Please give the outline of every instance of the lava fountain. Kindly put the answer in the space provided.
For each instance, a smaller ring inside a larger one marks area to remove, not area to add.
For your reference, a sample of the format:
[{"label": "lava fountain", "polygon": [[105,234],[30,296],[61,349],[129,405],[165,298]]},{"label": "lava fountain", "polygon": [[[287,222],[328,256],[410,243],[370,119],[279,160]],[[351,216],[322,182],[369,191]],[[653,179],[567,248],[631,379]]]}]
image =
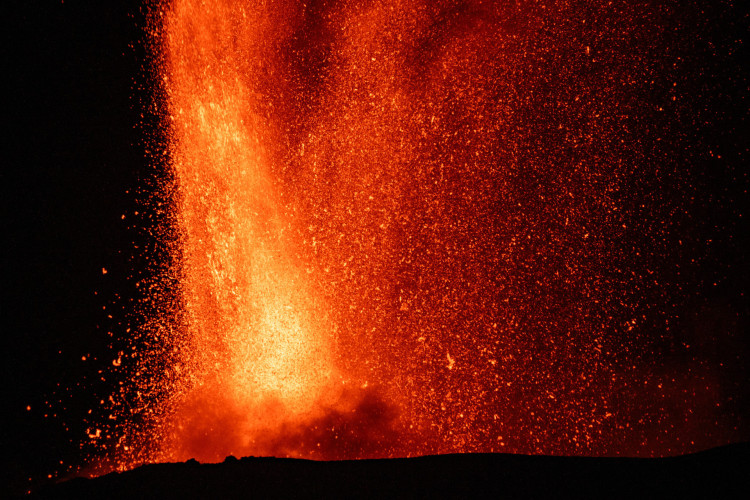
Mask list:
[{"label": "lava fountain", "polygon": [[[379,2],[173,0],[159,10],[157,48],[169,161],[177,191],[175,205],[180,316],[164,343],[174,361],[158,422],[160,459],[220,460],[227,455],[267,454],[328,459],[402,456],[446,452],[495,452],[658,455],[693,449],[678,437],[693,422],[714,420],[715,376],[701,361],[687,361],[663,347],[679,343],[672,327],[680,317],[683,278],[670,272],[673,248],[688,237],[677,214],[691,214],[695,179],[673,159],[679,141],[660,141],[677,125],[659,121],[661,106],[651,106],[652,86],[671,82],[670,42],[663,30],[680,22],[668,8],[623,2],[434,2],[414,0]],[[668,84],[672,104],[683,98]],[[699,366],[689,377],[677,366]]]},{"label": "lava fountain", "polygon": [[[306,263],[297,248],[294,213],[284,204],[273,171],[271,151],[278,135],[263,96],[261,73],[270,51],[274,31],[283,21],[282,16],[269,20],[261,7],[237,6],[232,2],[177,2],[171,4],[165,27],[166,62],[164,79],[168,95],[172,138],[170,150],[176,183],[179,187],[178,217],[182,251],[182,298],[184,302],[184,338],[179,340],[187,369],[184,392],[179,394],[173,447],[177,456],[217,459],[229,454],[264,451],[254,445],[259,435],[315,418],[320,409],[338,401],[344,380],[336,364],[334,330],[309,282]],[[221,449],[222,436],[231,435],[233,440]]]}]

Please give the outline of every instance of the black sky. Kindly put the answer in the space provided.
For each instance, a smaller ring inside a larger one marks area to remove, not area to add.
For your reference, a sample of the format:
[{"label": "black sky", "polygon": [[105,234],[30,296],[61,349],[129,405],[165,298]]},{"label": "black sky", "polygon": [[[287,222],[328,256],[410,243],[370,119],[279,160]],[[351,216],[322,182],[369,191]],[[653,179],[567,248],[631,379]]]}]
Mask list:
[{"label": "black sky", "polygon": [[3,6],[3,76],[4,84],[2,195],[2,346],[3,414],[8,423],[2,427],[2,473],[14,487],[30,478],[42,477],[78,459],[78,442],[86,427],[81,418],[107,394],[97,373],[101,366],[94,358],[101,358],[111,340],[107,335],[113,321],[123,321],[110,309],[117,296],[128,297],[129,254],[138,237],[128,218],[137,208],[137,194],[149,166],[144,153],[140,96],[135,87],[144,83],[143,19],[137,2],[14,2],[13,7]]}]

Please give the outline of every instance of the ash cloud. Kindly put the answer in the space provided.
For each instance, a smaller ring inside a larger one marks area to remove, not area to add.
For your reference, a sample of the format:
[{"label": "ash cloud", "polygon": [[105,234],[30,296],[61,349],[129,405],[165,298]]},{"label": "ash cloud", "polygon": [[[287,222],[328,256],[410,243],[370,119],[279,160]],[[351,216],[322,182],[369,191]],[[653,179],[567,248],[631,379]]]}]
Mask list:
[{"label": "ash cloud", "polygon": [[298,456],[322,460],[388,457],[387,451],[395,448],[400,439],[399,410],[378,388],[369,387],[364,389],[348,390],[342,395],[343,407],[327,409],[323,415],[304,425],[284,426],[274,433],[261,437],[261,447],[265,453],[276,456]]},{"label": "ash cloud", "polygon": [[266,403],[264,413],[272,417],[261,422],[229,401],[217,405],[214,394],[211,404],[198,399],[182,413],[192,415],[180,423],[179,443],[173,443],[176,458],[183,460],[194,458],[202,462],[218,462],[229,456],[269,456],[302,458],[318,460],[338,460],[394,457],[409,450],[401,449],[409,442],[408,433],[401,419],[401,409],[388,398],[383,388],[376,386],[363,388],[349,388],[344,390],[334,405],[319,407],[311,418],[289,421],[279,404]]}]

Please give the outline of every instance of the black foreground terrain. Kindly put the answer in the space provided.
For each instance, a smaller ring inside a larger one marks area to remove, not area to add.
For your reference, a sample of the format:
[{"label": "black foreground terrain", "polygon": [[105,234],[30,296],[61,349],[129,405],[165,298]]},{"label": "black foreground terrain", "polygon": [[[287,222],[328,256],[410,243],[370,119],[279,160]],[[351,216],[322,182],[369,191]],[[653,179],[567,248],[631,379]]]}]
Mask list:
[{"label": "black foreground terrain", "polygon": [[50,486],[33,494],[31,498],[304,498],[363,498],[426,498],[443,497],[464,498],[491,496],[497,498],[561,497],[630,498],[750,498],[750,443],[731,445],[685,456],[655,459],[560,457],[493,454],[442,455],[403,459],[320,462],[306,460],[252,457],[237,459],[230,457],[222,464],[201,464],[194,462],[148,465],[124,473],[114,473],[94,479],[78,478]]}]

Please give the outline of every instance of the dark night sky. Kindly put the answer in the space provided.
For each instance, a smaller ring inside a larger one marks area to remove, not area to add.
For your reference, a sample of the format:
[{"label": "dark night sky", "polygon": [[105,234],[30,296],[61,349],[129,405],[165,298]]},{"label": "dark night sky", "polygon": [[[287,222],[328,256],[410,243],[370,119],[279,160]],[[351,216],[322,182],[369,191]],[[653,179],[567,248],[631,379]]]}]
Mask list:
[{"label": "dark night sky", "polygon": [[[149,178],[157,173],[146,158],[145,129],[149,128],[148,92],[136,90],[149,82],[142,68],[147,53],[142,45],[144,20],[137,2],[66,2],[16,2],[9,15],[3,7],[4,152],[0,180],[2,188],[2,305],[1,310],[3,390],[2,467],[3,483],[15,489],[29,481],[79,463],[78,444],[86,429],[85,416],[106,394],[111,380],[102,382],[96,372],[109,361],[107,331],[122,331],[128,301],[136,295],[128,276],[138,274],[143,248],[148,242],[142,216],[132,217],[148,194]],[[695,343],[709,362],[722,362],[750,352],[747,329],[748,309],[747,218],[748,152],[748,70],[739,64],[746,52],[748,15],[738,2],[704,2],[686,9],[686,19],[695,19],[696,39],[685,41],[685,81],[695,96],[692,109],[682,109],[675,117],[685,162],[690,163],[701,201],[693,204],[692,225],[684,229],[687,241],[710,241],[708,249],[696,246],[681,250],[680,260],[700,255],[703,264],[680,279],[692,296],[680,300],[686,341]],[[747,437],[750,400],[746,394],[748,371],[745,361],[733,361],[724,373]],[[733,332],[729,337],[704,334],[714,328]]]},{"label": "dark night sky", "polygon": [[[2,185],[3,269],[2,333],[3,415],[10,424],[2,428],[2,469],[14,486],[30,477],[45,476],[59,467],[59,462],[75,460],[78,439],[86,429],[82,417],[106,394],[96,382],[99,365],[82,361],[82,356],[98,357],[108,345],[109,312],[102,309],[114,302],[116,294],[128,297],[129,254],[139,237],[120,216],[135,212],[137,192],[147,174],[140,114],[136,82],[143,82],[142,20],[137,2],[17,2],[9,17],[3,7],[3,78],[5,85]],[[114,322],[123,318],[113,313]]]}]

